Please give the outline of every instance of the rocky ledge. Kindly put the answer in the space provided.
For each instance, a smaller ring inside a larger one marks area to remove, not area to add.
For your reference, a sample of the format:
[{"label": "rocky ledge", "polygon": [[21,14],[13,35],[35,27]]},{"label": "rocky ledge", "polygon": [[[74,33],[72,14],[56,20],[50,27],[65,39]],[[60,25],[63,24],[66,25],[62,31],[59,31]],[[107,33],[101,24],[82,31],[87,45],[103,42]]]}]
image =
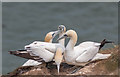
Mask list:
[{"label": "rocky ledge", "polygon": [[114,48],[104,49],[106,50],[101,50],[100,53],[110,53],[112,54],[109,58],[105,60],[101,60],[95,61],[81,68],[81,69],[76,72],[71,74],[71,73],[75,68],[70,66],[66,64],[61,64],[60,73],[58,74],[56,65],[49,65],[49,70],[47,67],[46,69],[46,64],[42,64],[38,66],[29,66],[19,67],[12,72],[11,71],[8,75],[12,76],[23,75],[118,75],[118,61],[119,63],[118,55],[120,55],[120,53],[118,53],[119,49],[119,46],[115,46]]}]

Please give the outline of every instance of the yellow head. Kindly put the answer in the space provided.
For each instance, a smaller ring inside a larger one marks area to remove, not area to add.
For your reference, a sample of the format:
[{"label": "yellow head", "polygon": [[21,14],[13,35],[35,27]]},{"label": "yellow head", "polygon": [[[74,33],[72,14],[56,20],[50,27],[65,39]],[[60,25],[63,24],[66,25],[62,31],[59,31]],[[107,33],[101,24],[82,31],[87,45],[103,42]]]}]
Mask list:
[{"label": "yellow head", "polygon": [[60,25],[59,24],[58,29],[57,31],[53,31],[46,34],[45,38],[45,42],[52,42],[53,38],[57,35],[59,35],[57,34],[61,35],[66,32],[66,27],[64,25]]},{"label": "yellow head", "polygon": [[59,25],[58,28],[58,30],[61,30],[61,33],[66,32],[66,27],[63,25]]},{"label": "yellow head", "polygon": [[77,38],[77,33],[73,30],[69,30],[65,33],[68,37],[73,38]]},{"label": "yellow head", "polygon": [[45,41],[46,42],[50,42],[51,43],[53,39],[53,35],[56,34],[54,32],[50,32],[46,34],[44,42]]}]

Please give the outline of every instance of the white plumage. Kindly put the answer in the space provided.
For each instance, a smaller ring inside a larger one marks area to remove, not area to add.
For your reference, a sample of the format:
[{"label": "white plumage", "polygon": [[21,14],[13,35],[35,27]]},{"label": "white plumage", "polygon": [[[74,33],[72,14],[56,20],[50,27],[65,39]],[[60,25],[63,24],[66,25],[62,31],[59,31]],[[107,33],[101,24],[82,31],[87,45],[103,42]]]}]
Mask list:
[{"label": "white plumage", "polygon": [[[53,45],[52,41],[54,37],[55,37],[58,33],[60,37],[66,30],[66,27],[64,25],[60,25],[58,28],[58,31],[54,31],[50,32],[47,34],[46,33],[45,42],[36,41],[30,44],[25,46],[25,50],[26,48],[27,50],[30,54],[32,56],[38,56],[44,60],[45,62],[49,62],[53,60],[54,54],[56,50],[56,48],[60,47],[64,50],[65,49],[64,46],[64,39],[59,40],[59,43],[54,43]],[[28,60],[27,62],[23,64],[23,66],[36,65],[38,65],[42,63],[37,61],[32,60]]]},{"label": "white plumage", "polygon": [[[77,46],[75,46],[75,45],[77,41],[77,33],[73,30],[68,30],[64,35],[58,38],[58,40],[63,39],[61,38],[69,37],[70,39],[70,40],[67,45],[65,49],[65,54],[64,55],[66,63],[73,65],[79,65],[83,66],[89,62],[92,61],[100,59],[105,59],[109,57],[111,55],[109,54],[102,54],[98,53],[99,49],[102,47],[102,43],[99,43],[88,41],[81,43]],[[110,43],[112,42],[107,42],[106,40],[106,43]],[[105,42],[104,40],[103,42]]]},{"label": "white plumage", "polygon": [[29,45],[25,46],[25,50],[26,48],[28,52],[31,53],[31,56],[36,56],[34,55],[39,56],[46,62],[52,61],[52,60],[54,56],[54,54],[56,50],[56,48],[60,47],[64,49],[64,46],[60,45],[62,44],[56,43],[50,43],[37,41],[34,42]]}]

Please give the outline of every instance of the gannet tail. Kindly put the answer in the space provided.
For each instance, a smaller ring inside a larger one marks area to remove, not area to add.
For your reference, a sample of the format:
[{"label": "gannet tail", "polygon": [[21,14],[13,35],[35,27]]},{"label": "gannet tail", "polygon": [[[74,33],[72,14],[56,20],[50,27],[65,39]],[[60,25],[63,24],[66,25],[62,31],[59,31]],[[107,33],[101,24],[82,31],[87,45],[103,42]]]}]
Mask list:
[{"label": "gannet tail", "polygon": [[40,62],[33,60],[30,59],[21,66],[35,66],[41,64],[43,62]]},{"label": "gannet tail", "polygon": [[106,59],[110,57],[111,55],[112,54],[107,54],[97,53],[96,56],[91,60],[93,61],[102,59]]}]

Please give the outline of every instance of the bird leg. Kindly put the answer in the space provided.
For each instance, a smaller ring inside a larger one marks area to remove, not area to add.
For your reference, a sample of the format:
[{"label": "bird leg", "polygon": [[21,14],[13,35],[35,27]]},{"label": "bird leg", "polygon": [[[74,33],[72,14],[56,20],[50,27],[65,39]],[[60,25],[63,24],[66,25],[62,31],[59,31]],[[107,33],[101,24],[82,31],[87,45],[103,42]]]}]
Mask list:
[{"label": "bird leg", "polygon": [[80,69],[84,67],[85,66],[75,66],[71,68],[76,68],[69,74],[72,74],[80,70]]},{"label": "bird leg", "polygon": [[60,65],[64,67],[62,68],[71,68],[75,66],[73,65],[68,65],[67,63],[63,63]]},{"label": "bird leg", "polygon": [[47,61],[46,66],[48,69],[54,68],[52,67],[53,65],[53,61],[49,62],[48,63]]}]

